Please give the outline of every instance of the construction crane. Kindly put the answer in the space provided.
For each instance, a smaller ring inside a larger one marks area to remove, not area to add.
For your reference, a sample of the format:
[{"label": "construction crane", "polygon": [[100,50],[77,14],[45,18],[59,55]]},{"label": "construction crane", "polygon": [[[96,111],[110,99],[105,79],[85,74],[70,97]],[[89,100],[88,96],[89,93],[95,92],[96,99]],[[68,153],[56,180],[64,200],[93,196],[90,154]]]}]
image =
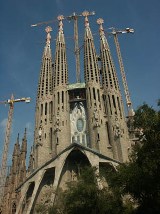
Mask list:
[{"label": "construction crane", "polygon": [[4,146],[2,156],[1,166],[0,171],[0,200],[2,199],[4,192],[4,188],[6,179],[7,163],[8,151],[10,142],[11,130],[12,122],[14,107],[14,103],[20,102],[24,102],[28,103],[30,102],[30,98],[29,97],[27,98],[14,99],[14,97],[12,93],[11,97],[12,98],[5,101],[0,101],[0,104],[8,104],[9,106],[8,118],[7,122],[5,135]]},{"label": "construction crane", "polygon": [[93,11],[91,12],[85,11],[81,14],[76,14],[75,12],[70,16],[63,17],[66,19],[70,21],[73,20],[74,22],[74,37],[75,45],[74,50],[76,61],[76,76],[77,82],[80,82],[80,50],[79,46],[78,33],[78,19],[79,17],[83,17],[84,15],[82,14],[86,13],[87,15],[88,16],[95,15],[95,12]]},{"label": "construction crane", "polygon": [[130,118],[134,116],[134,111],[133,109],[131,100],[128,87],[127,83],[126,76],[123,63],[120,47],[118,39],[118,34],[130,33],[134,33],[134,29],[128,28],[127,28],[123,30],[116,30],[115,28],[111,28],[112,30],[112,32],[108,34],[112,34],[114,36],[114,40],[116,48],[118,59],[120,67],[120,71],[121,73],[122,79],[125,95],[127,106],[128,113],[128,117]]},{"label": "construction crane", "polygon": [[[68,16],[63,16],[62,14],[63,19],[65,19],[69,21],[73,20],[74,22],[74,40],[75,44],[74,48],[74,52],[76,60],[76,80],[79,84],[80,80],[80,52],[78,36],[78,19],[79,17],[83,17],[85,15],[83,15],[84,13],[88,15],[87,16],[95,15],[95,12],[93,11],[91,12],[85,11],[81,14],[76,14],[75,11],[72,15]],[[51,21],[41,22],[40,22],[36,24],[32,24],[31,27],[34,27],[39,26],[44,24],[48,24],[57,21],[55,20],[49,20]],[[60,17],[59,15],[58,17]]]}]

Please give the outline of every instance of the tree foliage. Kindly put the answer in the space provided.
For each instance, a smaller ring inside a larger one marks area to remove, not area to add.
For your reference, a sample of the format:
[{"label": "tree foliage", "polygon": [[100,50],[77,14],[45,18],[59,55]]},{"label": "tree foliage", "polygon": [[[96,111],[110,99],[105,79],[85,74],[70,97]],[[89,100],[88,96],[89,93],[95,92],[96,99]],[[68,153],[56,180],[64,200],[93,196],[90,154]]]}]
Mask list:
[{"label": "tree foliage", "polygon": [[131,195],[133,200],[135,201],[136,207],[136,213],[145,214],[159,213],[160,207],[160,111],[157,111],[150,107],[146,104],[144,104],[138,108],[135,115],[135,128],[140,131],[139,139],[139,143],[133,148],[133,151],[130,156],[130,162],[119,166],[116,174],[111,174],[113,175],[108,177],[108,178],[113,189],[118,188],[122,195],[127,195],[125,194]]},{"label": "tree foliage", "polygon": [[[62,206],[57,209],[57,206],[56,208],[56,213],[76,214],[110,214],[127,214],[127,207],[124,207],[123,204],[122,198],[114,192],[108,187],[100,188],[101,185],[99,185],[102,181],[102,179],[104,183],[104,181],[100,175],[97,175],[96,170],[95,168],[88,167],[84,169],[83,169],[80,176],[78,178],[77,182],[72,182],[68,184],[68,188],[60,197],[63,198],[63,206]],[[59,196],[56,201],[58,202],[59,200]],[[53,207],[52,210],[55,210],[55,207]],[[55,213],[55,212],[50,212],[50,213]]]}]

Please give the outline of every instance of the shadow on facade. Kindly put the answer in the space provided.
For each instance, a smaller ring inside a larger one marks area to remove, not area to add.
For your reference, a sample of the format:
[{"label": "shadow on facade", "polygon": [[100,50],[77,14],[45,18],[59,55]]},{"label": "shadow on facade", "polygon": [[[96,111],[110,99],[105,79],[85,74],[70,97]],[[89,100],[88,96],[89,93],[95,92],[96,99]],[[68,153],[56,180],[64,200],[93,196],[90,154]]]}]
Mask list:
[{"label": "shadow on facade", "polygon": [[107,181],[109,174],[115,172],[116,174],[116,169],[114,167],[111,163],[101,162],[99,164],[99,173],[101,177],[102,181],[102,186],[108,186]]},{"label": "shadow on facade", "polygon": [[35,182],[34,182],[30,183],[30,184],[27,191],[26,195],[23,201],[22,208],[22,213],[25,213],[27,210],[31,200],[35,185]]},{"label": "shadow on facade", "polygon": [[87,166],[91,166],[91,165],[88,159],[84,153],[77,148],[73,149],[66,159],[59,181],[59,183],[58,187],[62,189],[66,189],[67,187],[67,183],[72,182],[70,181],[75,181],[77,180],[77,176],[80,175],[81,170],[85,167]]},{"label": "shadow on facade", "polygon": [[48,169],[47,169],[44,175],[39,187],[32,207],[31,214],[34,213],[36,213],[36,208],[37,210],[40,205],[44,205],[42,206],[45,207],[49,206],[52,200],[53,194],[54,196],[55,190],[53,189],[53,185],[55,177],[55,168],[53,167]]}]

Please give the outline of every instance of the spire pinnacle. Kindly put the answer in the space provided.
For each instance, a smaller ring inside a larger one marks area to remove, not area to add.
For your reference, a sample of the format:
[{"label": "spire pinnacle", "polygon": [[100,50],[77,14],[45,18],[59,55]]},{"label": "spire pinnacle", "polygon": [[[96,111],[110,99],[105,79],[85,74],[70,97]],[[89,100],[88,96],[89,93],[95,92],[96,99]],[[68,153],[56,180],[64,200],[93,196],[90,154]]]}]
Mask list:
[{"label": "spire pinnacle", "polygon": [[24,136],[22,140],[21,151],[22,152],[27,152],[27,142],[26,131],[27,129],[25,127]]},{"label": "spire pinnacle", "polygon": [[50,59],[51,55],[51,48],[50,50],[51,37],[50,33],[52,30],[53,29],[49,26],[48,25],[45,29],[45,30],[47,34],[46,41],[46,45],[44,49],[44,52],[43,57],[49,57]]},{"label": "spire pinnacle", "polygon": [[100,35],[104,35],[104,31],[102,23],[103,25],[104,21],[102,18],[98,18],[100,19],[97,19],[97,24],[99,24],[99,29]]},{"label": "spire pinnacle", "polygon": [[63,33],[63,24],[62,19],[63,21],[64,17],[63,15],[59,15],[57,18],[59,22],[59,32]]},{"label": "spire pinnacle", "polygon": [[88,11],[84,11],[82,14],[85,18],[85,27],[89,27],[89,19],[88,21],[89,12]]},{"label": "spire pinnacle", "polygon": [[23,139],[26,140],[27,128],[25,128],[24,133],[24,135]]},{"label": "spire pinnacle", "polygon": [[19,134],[18,132],[17,140],[17,144],[19,144]]},{"label": "spire pinnacle", "polygon": [[103,47],[107,50],[109,50],[109,46],[106,38],[103,26],[104,20],[102,18],[98,18],[100,19],[97,19],[97,23],[99,26],[99,33],[102,41]]},{"label": "spire pinnacle", "polygon": [[19,154],[19,134],[18,132],[17,140],[15,144],[14,143],[14,147],[13,156],[15,156]]},{"label": "spire pinnacle", "polygon": [[52,30],[53,29],[49,26],[48,25],[45,29],[46,33],[47,33],[46,44],[49,45],[51,40],[51,36],[50,33]]}]

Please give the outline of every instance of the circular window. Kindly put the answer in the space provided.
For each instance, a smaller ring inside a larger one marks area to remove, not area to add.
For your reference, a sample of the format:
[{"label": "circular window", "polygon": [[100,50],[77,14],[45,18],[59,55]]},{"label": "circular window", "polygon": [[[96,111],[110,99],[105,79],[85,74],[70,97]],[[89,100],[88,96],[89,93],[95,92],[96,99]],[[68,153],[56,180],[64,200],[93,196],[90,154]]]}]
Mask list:
[{"label": "circular window", "polygon": [[77,129],[80,133],[81,132],[83,131],[84,123],[83,119],[81,118],[80,117],[77,121]]}]

